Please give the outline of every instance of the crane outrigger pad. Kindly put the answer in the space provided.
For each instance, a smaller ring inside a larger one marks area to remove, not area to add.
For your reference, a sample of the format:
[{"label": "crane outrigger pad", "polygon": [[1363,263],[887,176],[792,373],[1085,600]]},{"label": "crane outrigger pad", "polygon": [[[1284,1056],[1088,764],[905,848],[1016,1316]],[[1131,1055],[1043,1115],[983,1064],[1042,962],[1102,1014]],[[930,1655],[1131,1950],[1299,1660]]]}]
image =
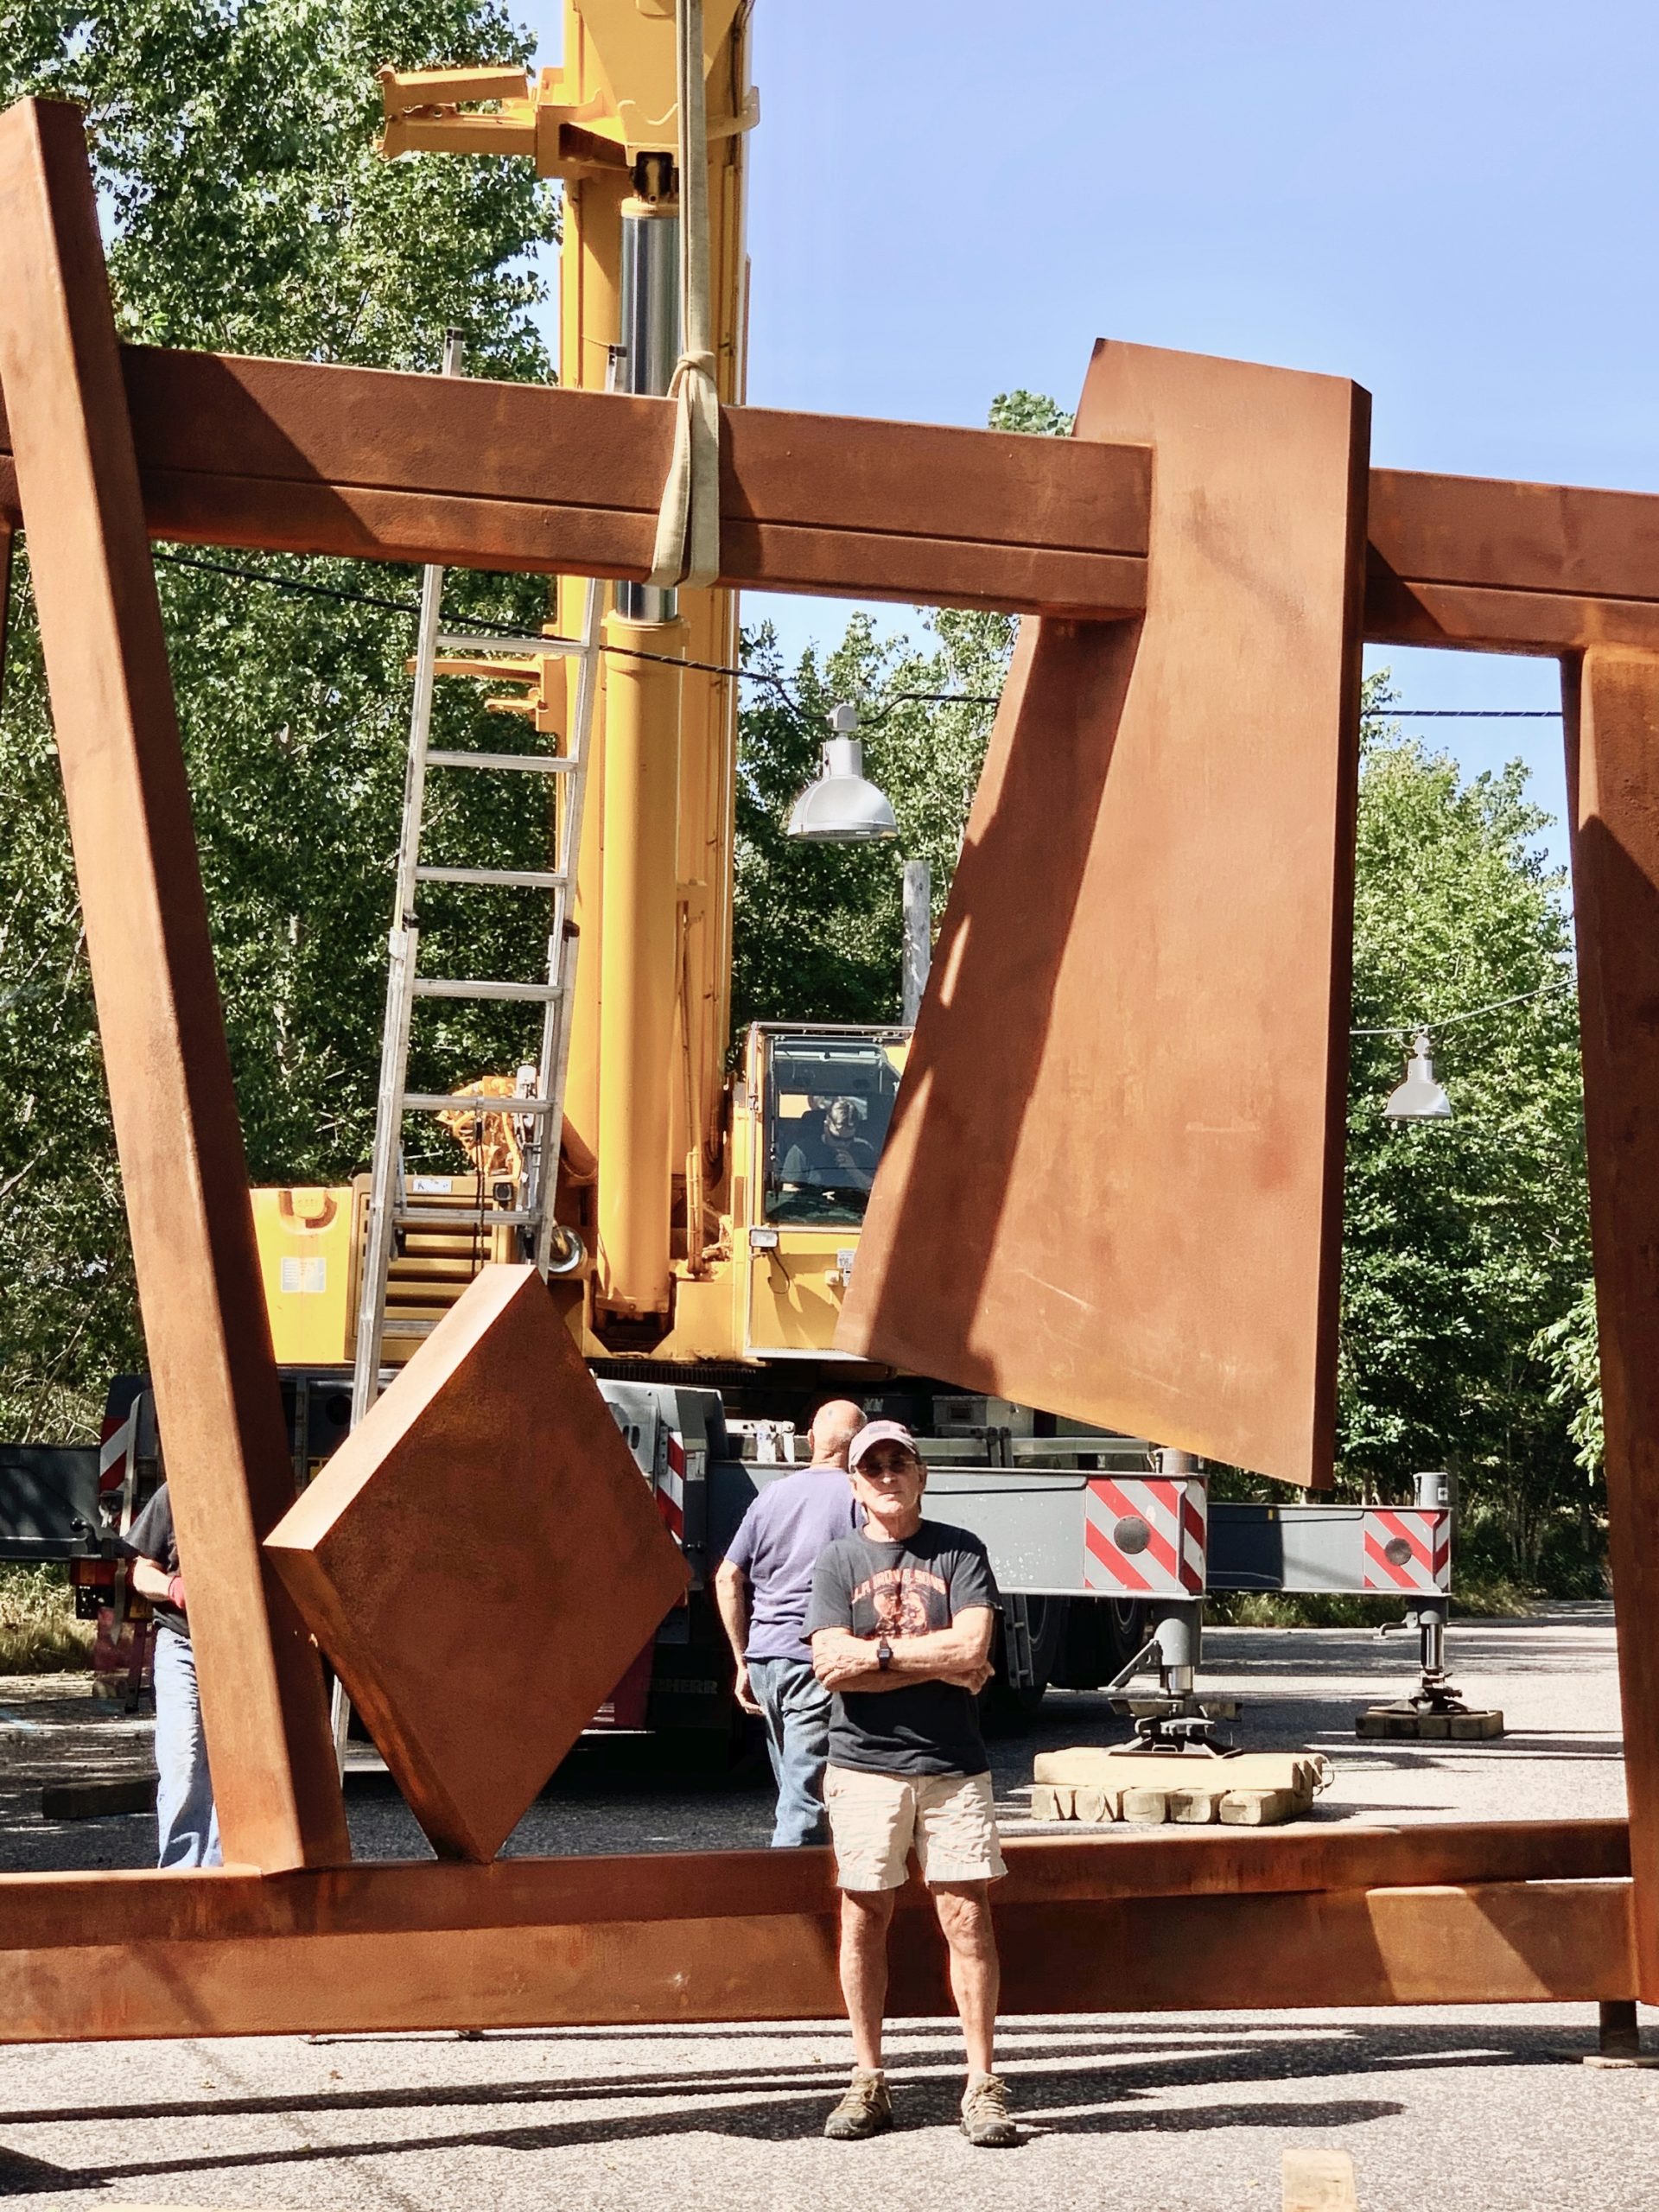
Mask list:
[{"label": "crane outrigger pad", "polygon": [[1004,692],[836,1339],[840,1349],[1302,1484],[1329,1483],[1332,1449],[1370,398],[1347,380],[1102,342],[1084,386],[1077,436],[1152,442],[1155,454],[1147,612],[1139,624],[1027,623]]}]

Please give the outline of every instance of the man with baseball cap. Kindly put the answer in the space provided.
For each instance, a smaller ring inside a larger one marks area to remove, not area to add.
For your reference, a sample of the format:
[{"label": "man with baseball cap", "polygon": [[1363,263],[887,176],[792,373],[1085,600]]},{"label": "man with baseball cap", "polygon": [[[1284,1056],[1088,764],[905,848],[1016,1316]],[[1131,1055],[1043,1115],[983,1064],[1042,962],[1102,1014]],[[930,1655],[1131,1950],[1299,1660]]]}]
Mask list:
[{"label": "man with baseball cap", "polygon": [[806,1624],[817,1678],[834,1693],[824,1795],[842,1896],[840,1974],[855,2050],[853,2081],[825,2126],[834,2139],[861,2139],[893,2126],[893,2108],[881,2058],[889,1922],[913,1847],[950,1951],[950,1982],[963,2028],[969,2072],[962,2108],[962,2132],[976,2145],[1002,2148],[1020,2140],[993,2058],[999,1971],[988,1887],[1006,1871],[997,1838],[988,1763],[978,1723],[976,1695],[988,1678],[998,1593],[983,1543],[973,1534],[921,1517],[926,1470],[908,1430],[894,1421],[873,1421],[854,1438],[848,1458],[853,1492],[865,1516],[863,1529],[830,1545],[817,1564]]}]

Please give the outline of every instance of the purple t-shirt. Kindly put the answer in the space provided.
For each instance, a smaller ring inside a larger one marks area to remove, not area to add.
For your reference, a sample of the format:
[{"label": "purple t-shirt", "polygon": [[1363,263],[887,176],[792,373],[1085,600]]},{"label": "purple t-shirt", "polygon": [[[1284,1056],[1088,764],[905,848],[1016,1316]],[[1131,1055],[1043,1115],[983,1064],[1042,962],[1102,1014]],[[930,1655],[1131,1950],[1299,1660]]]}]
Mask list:
[{"label": "purple t-shirt", "polygon": [[807,1468],[781,1478],[761,1489],[745,1516],[725,1555],[746,1574],[750,1585],[751,1616],[747,1658],[810,1660],[810,1650],[803,1633],[817,1561],[830,1544],[855,1532],[857,1519],[847,1473],[835,1468]]}]

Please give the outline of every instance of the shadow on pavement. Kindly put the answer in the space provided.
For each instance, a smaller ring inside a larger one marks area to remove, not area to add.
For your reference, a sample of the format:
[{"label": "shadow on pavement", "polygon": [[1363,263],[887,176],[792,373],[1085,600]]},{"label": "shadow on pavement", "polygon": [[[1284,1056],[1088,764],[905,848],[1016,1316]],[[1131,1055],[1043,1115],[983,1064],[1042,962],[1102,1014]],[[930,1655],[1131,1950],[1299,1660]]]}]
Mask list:
[{"label": "shadow on pavement", "polygon": [[[1037,2133],[1199,2133],[1238,2126],[1335,2128],[1395,2116],[1409,2109],[1402,2096],[1324,2095],[1302,2102],[1268,2097],[1173,2105],[1153,2101],[1182,2090],[1242,2090],[1263,2083],[1332,2086],[1437,2070],[1562,2065],[1577,2045],[1592,2048],[1594,2032],[1587,2018],[1581,2036],[1562,2029],[1330,2027],[1306,2031],[1170,2025],[1022,2029],[1013,2022],[1002,2063],[1017,2110]],[[839,2058],[741,2068],[661,2070],[531,2083],[520,2081],[329,2091],[308,2096],[267,2096],[18,2111],[11,2118],[25,2126],[201,2120],[536,2105],[551,2109],[531,2124],[499,2127],[486,2121],[448,2133],[104,2161],[75,2169],[0,2149],[0,2195],[41,2194],[158,2177],[467,2149],[536,2151],[703,2133],[772,2140],[815,2137],[846,2071]],[[954,2126],[962,2079],[958,2043],[950,2024],[920,2023],[895,2029],[890,2068],[902,2127]],[[553,2117],[557,2108],[672,2099],[664,2111]],[[772,2037],[839,2033],[839,2022],[745,2031]],[[654,2039],[662,2031],[613,2031],[613,2041]],[[725,2025],[700,2031],[729,2039]]]}]

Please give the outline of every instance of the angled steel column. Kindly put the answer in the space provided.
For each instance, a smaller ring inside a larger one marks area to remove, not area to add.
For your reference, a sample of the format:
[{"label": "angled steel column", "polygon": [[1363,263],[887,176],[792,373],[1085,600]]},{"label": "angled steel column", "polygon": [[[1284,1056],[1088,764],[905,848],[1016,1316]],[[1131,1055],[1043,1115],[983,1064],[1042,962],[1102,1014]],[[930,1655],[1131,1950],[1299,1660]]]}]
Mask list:
[{"label": "angled steel column", "polygon": [[0,118],[0,358],[143,1313],[180,1540],[225,1856],[270,1871],[347,1860],[351,1852],[329,1741],[319,1661],[278,1583],[262,1566],[257,1542],[292,1499],[294,1484],[257,1261],[243,1146],[219,999],[169,673],[79,111],[63,103],[23,102]]}]

